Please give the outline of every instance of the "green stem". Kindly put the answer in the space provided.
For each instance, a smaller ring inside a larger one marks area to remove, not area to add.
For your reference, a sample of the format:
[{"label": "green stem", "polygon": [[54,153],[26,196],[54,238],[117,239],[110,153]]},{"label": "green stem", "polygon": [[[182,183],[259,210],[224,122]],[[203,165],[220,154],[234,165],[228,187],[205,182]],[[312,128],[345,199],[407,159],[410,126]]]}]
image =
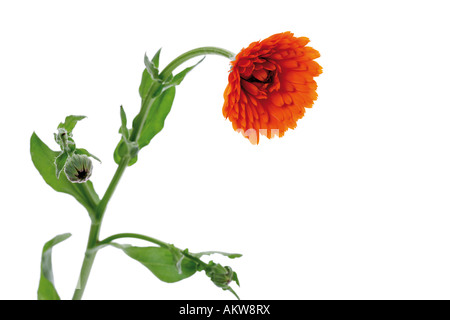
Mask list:
[{"label": "green stem", "polygon": [[119,233],[121,234],[116,234],[109,237],[103,240],[98,243],[99,246],[102,245],[108,244],[114,240],[122,238],[133,238],[143,240],[159,245],[160,247],[167,248],[170,246],[166,243],[157,239],[147,236],[139,234],[133,233]]},{"label": "green stem", "polygon": [[92,223],[90,229],[87,247],[80,274],[76,288],[72,300],[81,300],[89,277],[90,273],[97,251],[92,249],[96,247],[96,243],[99,235],[100,228],[100,224],[96,224]]},{"label": "green stem", "polygon": [[201,47],[186,52],[179,56],[166,66],[166,68],[161,72],[160,77],[162,81],[165,81],[170,75],[173,71],[183,63],[193,58],[198,56],[209,55],[220,55],[225,57],[229,59],[233,59],[236,55],[234,53],[225,49],[220,48],[216,47]]},{"label": "green stem", "polygon": [[85,255],[79,277],[78,283],[73,296],[73,300],[81,300],[93,265],[97,250],[96,250],[99,240],[99,235],[102,221],[107,205],[113,194],[129,162],[129,157],[123,157],[102,199],[98,205],[93,219],[92,220]]},{"label": "green stem", "polygon": [[[165,248],[169,248],[169,244],[160,240],[145,235],[134,233],[120,233],[111,236],[99,242],[98,241],[98,246],[101,246],[106,245],[117,239],[126,238],[133,238],[142,240],[150,242],[160,246],[161,247]],[[198,258],[191,255],[182,250],[180,250],[183,255],[192,260],[205,267],[208,265]]]},{"label": "green stem", "polygon": [[88,202],[88,206],[87,210],[92,221],[95,217],[96,212],[96,208],[99,202],[98,198],[96,199],[91,192],[91,190],[87,187],[86,183],[81,183],[80,186],[80,190],[83,195],[87,200]]},{"label": "green stem", "polygon": [[150,108],[155,99],[153,96],[154,91],[157,89],[157,84],[156,86],[154,82],[149,88],[149,92],[146,96],[142,104],[140,113],[142,113],[142,117],[141,117],[139,122],[136,127],[132,130],[130,137],[130,141],[135,142],[137,142],[139,138],[147,117],[150,110]]},{"label": "green stem", "polygon": [[124,172],[127,167],[130,160],[130,156],[124,156],[121,161],[102,199],[97,207],[96,214],[96,219],[100,225],[101,224],[107,205],[111,198]]}]

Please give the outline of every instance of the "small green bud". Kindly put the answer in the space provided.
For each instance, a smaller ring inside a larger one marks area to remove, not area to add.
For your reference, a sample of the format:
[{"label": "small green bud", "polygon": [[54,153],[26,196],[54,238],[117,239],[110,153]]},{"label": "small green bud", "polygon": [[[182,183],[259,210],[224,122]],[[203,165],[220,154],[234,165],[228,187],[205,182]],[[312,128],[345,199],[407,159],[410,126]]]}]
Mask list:
[{"label": "small green bud", "polygon": [[67,145],[68,136],[68,132],[63,128],[58,128],[58,133],[56,133],[54,134],[55,138],[55,141],[61,146],[62,150],[66,144]]},{"label": "small green bud", "polygon": [[217,286],[224,289],[228,289],[229,288],[229,284],[233,279],[234,281],[234,273],[231,267],[227,266],[223,267],[222,265],[218,264],[211,264],[210,262],[210,267],[205,270],[208,277],[210,277],[212,282]]},{"label": "small green bud", "polygon": [[67,152],[73,152],[75,149],[75,143],[72,137],[72,133],[67,131],[65,128],[58,128],[58,133],[54,133],[55,140],[60,146],[62,151]]},{"label": "small green bud", "polygon": [[73,183],[83,183],[89,180],[92,173],[93,167],[92,162],[87,155],[83,155],[74,154],[69,157],[64,168],[64,171],[66,175],[67,179]]}]

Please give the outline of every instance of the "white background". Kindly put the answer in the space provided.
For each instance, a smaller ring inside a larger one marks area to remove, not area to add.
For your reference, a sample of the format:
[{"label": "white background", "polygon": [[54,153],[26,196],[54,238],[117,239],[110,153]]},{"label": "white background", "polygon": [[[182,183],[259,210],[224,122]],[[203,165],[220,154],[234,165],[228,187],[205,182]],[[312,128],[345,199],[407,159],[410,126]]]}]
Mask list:
[{"label": "white background", "polygon": [[[89,219],[83,208],[69,195],[53,192],[33,167],[29,153],[29,139],[33,130],[54,150],[53,132],[67,114],[88,115],[73,131],[78,146],[86,148],[104,161],[95,165],[92,180],[99,195],[103,195],[116,167],[112,155],[119,138],[119,107],[122,103],[130,120],[137,114],[140,102],[138,91],[145,51],[151,56],[162,46],[161,62],[163,66],[181,53],[200,46],[220,46],[236,52],[250,43],[287,30],[311,39],[310,45],[320,51],[324,73],[317,79],[319,97],[313,108],[282,139],[264,139],[255,147],[231,128],[231,123],[222,117],[223,92],[227,82],[228,60],[217,56],[209,56],[182,82],[163,131],[141,152],[139,162],[127,170],[106,212],[101,237],[121,232],[140,232],[195,252],[213,250],[243,253],[243,258],[231,260],[214,257],[216,261],[232,266],[241,280],[241,288],[235,288],[243,299],[450,299],[450,202],[450,100],[449,87],[450,61],[448,9],[442,1],[226,1],[1,1],[0,6],[0,126],[1,134],[0,299],[35,299],[39,276],[40,257],[43,244],[57,234],[71,232],[73,236],[53,249],[55,286],[63,299],[70,299],[76,284],[87,238]],[[232,295],[215,287],[202,272],[175,284],[160,283],[146,268],[112,247],[98,253],[84,299],[233,299]]]}]

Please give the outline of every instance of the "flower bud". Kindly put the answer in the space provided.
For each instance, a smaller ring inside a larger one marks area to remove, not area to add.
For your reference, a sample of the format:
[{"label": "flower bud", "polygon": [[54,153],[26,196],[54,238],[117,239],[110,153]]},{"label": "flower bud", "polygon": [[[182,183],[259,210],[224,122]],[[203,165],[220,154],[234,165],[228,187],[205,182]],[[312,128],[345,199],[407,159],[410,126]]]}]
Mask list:
[{"label": "flower bud", "polygon": [[73,183],[82,183],[88,181],[92,173],[93,168],[92,161],[85,155],[72,154],[67,161],[64,169],[67,179]]},{"label": "flower bud", "polygon": [[72,133],[67,131],[65,128],[58,128],[58,133],[54,133],[54,137],[56,142],[60,145],[62,151],[69,152],[73,152],[75,149],[75,143],[72,136]]},{"label": "flower bud", "polygon": [[228,285],[233,279],[234,281],[234,273],[231,267],[227,266],[223,267],[222,265],[218,264],[211,264],[209,270],[206,270],[207,276],[209,276],[210,277],[212,282],[217,286],[224,289],[229,288]]}]

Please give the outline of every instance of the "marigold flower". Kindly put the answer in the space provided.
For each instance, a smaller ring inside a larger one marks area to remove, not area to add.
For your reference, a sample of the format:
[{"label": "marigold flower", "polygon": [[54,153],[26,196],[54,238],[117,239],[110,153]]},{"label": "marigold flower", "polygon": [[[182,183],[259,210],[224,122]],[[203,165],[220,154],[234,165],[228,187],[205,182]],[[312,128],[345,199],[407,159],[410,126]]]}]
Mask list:
[{"label": "marigold flower", "polygon": [[317,97],[317,85],[314,79],[322,72],[322,67],[314,60],[320,56],[318,51],[305,45],[310,41],[305,37],[295,37],[290,31],[273,35],[266,39],[252,43],[240,52],[231,63],[231,68],[228,79],[229,81],[224,93],[223,115],[232,122],[234,130],[239,131],[254,144],[258,144],[260,134],[266,135],[269,139],[277,135],[281,138],[289,128],[294,129],[297,125],[297,120],[303,117],[306,108],[311,108]]}]

